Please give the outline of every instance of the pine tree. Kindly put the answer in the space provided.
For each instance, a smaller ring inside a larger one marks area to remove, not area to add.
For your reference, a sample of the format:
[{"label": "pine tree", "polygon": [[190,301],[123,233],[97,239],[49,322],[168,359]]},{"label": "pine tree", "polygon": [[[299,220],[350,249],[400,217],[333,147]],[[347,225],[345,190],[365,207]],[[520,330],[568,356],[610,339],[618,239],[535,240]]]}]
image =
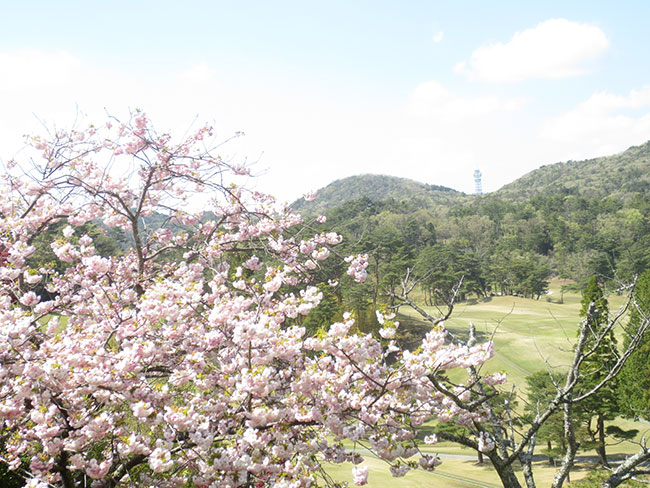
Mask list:
[{"label": "pine tree", "polygon": [[[628,359],[620,374],[619,385],[621,408],[623,414],[628,417],[650,420],[650,364],[647,359],[650,354],[650,337],[647,333],[642,339],[637,349]],[[624,344],[627,345],[642,323],[650,313],[650,269],[639,276],[634,292],[634,299],[636,306],[631,310],[630,319]]]},{"label": "pine tree", "polygon": [[[608,323],[608,303],[594,275],[592,276],[582,293],[582,301],[581,316],[584,317],[583,326],[587,328],[588,337],[585,348],[585,352],[592,351],[587,356],[580,367],[579,373],[581,378],[578,393],[588,392],[601,382],[617,362],[617,342],[612,331],[603,332]],[[578,410],[586,420],[586,428],[599,459],[599,463],[604,466],[608,466],[605,438],[606,436],[605,421],[613,421],[619,412],[619,405],[616,379],[610,381],[594,395],[580,403]]]},{"label": "pine tree", "polygon": [[[545,407],[548,403],[555,395],[557,390],[554,385],[561,382],[563,378],[561,373],[555,373],[549,374],[549,371],[542,370],[534,373],[526,378],[526,382],[528,387],[527,403],[525,409],[527,422],[532,422],[540,409]],[[549,418],[540,429],[537,436],[537,441],[546,442],[546,447],[543,451],[549,458],[549,464],[554,465],[554,458],[562,455],[566,449],[562,412],[559,410],[553,414]],[[556,443],[555,447],[552,443]]]}]

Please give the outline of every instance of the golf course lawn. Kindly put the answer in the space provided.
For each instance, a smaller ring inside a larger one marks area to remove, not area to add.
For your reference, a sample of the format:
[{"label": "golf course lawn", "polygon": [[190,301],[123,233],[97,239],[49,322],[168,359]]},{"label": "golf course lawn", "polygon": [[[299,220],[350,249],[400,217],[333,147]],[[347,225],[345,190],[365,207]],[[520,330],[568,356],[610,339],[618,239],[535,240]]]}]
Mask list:
[{"label": "golf course lawn", "polygon": [[[518,408],[522,408],[526,387],[525,378],[536,371],[549,367],[558,371],[565,370],[570,361],[580,319],[579,315],[581,298],[580,293],[565,293],[560,300],[560,281],[551,282],[551,293],[537,300],[508,296],[493,297],[483,300],[473,300],[457,304],[451,317],[444,325],[454,334],[460,336],[467,335],[468,325],[471,321],[475,326],[479,340],[495,340],[495,356],[485,364],[483,373],[506,371],[509,380],[501,389],[509,392],[514,386],[520,397]],[[392,478],[387,464],[371,455],[362,452],[370,472],[368,486],[398,488],[435,486],[444,488],[459,487],[480,487],[501,486],[497,475],[488,462],[478,465],[474,451],[449,443],[440,443],[430,448],[426,446],[427,451],[440,453],[444,462],[433,474],[415,469],[402,478]],[[571,480],[581,479],[594,467],[594,452],[579,452],[579,462],[571,473]],[[534,473],[538,486],[550,486],[555,470],[544,458],[535,463]],[[426,330],[426,326],[414,311],[405,307],[400,310],[401,328],[416,327],[420,330]],[[351,464],[346,463],[339,465],[327,465],[327,470],[336,480],[351,481]],[[607,453],[616,458],[635,452],[637,448],[631,441],[610,446]],[[638,440],[648,429],[648,425],[619,418],[617,425],[624,429],[635,428],[639,430]],[[625,296],[611,296],[609,300],[611,313],[615,313],[624,302]],[[437,311],[433,308],[425,307],[432,315]]]}]

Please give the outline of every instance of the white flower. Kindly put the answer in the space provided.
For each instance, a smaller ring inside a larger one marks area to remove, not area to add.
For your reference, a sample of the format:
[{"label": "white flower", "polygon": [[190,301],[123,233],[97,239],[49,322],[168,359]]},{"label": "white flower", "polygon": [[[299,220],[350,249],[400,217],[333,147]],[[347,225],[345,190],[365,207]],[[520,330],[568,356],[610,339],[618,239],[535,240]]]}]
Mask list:
[{"label": "white flower", "polygon": [[394,328],[381,328],[383,329],[379,329],[379,333],[382,338],[387,339],[393,338],[395,335],[396,329]]},{"label": "white flower", "polygon": [[489,435],[485,432],[481,432],[478,437],[478,451],[485,453],[490,451],[495,448],[495,444]]},{"label": "white flower", "polygon": [[366,485],[368,477],[368,466],[356,466],[352,468],[353,483],[358,486]]},{"label": "white flower", "polygon": [[420,466],[425,470],[429,471],[433,471],[436,467],[442,463],[438,457],[438,456],[427,455],[423,455],[419,461]]},{"label": "white flower", "polygon": [[438,442],[438,438],[437,438],[436,434],[432,434],[428,436],[423,437],[425,438],[424,439],[425,444],[430,445],[432,445]]},{"label": "white flower", "polygon": [[402,477],[406,475],[409,470],[409,467],[405,465],[401,465],[397,464],[399,465],[394,465],[390,466],[390,470],[394,478],[395,477]]},{"label": "white flower", "polygon": [[149,458],[149,465],[155,473],[161,473],[170,470],[173,465],[170,452],[166,449],[156,448],[151,454]]},{"label": "white flower", "polygon": [[25,486],[25,488],[48,488],[49,484],[43,481],[36,478],[33,478],[29,480]]}]

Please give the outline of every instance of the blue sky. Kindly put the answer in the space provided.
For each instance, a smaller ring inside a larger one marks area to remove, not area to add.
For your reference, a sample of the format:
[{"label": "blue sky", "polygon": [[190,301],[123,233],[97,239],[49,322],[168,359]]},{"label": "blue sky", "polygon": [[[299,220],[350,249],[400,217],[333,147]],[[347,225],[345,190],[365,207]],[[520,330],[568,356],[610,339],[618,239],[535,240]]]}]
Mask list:
[{"label": "blue sky", "polygon": [[0,21],[0,159],[15,157],[22,133],[40,131],[39,120],[62,127],[73,124],[79,110],[94,122],[104,117],[104,110],[123,118],[136,106],[145,109],[160,129],[182,132],[195,120],[212,122],[224,138],[239,130],[247,134],[223,149],[233,159],[249,161],[259,178],[249,184],[288,201],[341,177],[368,172],[397,175],[472,192],[474,168],[483,171],[484,189],[490,192],[543,164],[615,153],[650,139],[650,65],[648,61],[650,4],[646,2],[439,2],[331,1],[326,2],[198,1],[91,1],[5,2]]}]

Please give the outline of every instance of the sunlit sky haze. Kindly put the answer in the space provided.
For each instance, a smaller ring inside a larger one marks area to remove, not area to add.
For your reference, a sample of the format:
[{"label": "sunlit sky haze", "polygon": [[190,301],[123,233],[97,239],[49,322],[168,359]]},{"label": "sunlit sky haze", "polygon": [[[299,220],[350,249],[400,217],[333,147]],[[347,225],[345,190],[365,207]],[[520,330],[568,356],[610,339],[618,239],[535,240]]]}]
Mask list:
[{"label": "sunlit sky haze", "polygon": [[42,131],[41,122],[66,128],[81,116],[100,123],[108,113],[124,119],[136,106],[148,112],[158,129],[182,134],[194,123],[211,122],[224,140],[239,130],[247,134],[224,147],[225,156],[253,164],[253,172],[260,175],[250,185],[289,201],[340,178],[365,172],[401,176],[472,193],[474,169],[483,171],[483,191],[492,191],[543,164],[610,154],[650,140],[650,66],[648,62],[650,3],[643,1],[601,2],[369,1],[110,1],[4,2],[0,19],[0,161],[21,157],[21,134]]}]

